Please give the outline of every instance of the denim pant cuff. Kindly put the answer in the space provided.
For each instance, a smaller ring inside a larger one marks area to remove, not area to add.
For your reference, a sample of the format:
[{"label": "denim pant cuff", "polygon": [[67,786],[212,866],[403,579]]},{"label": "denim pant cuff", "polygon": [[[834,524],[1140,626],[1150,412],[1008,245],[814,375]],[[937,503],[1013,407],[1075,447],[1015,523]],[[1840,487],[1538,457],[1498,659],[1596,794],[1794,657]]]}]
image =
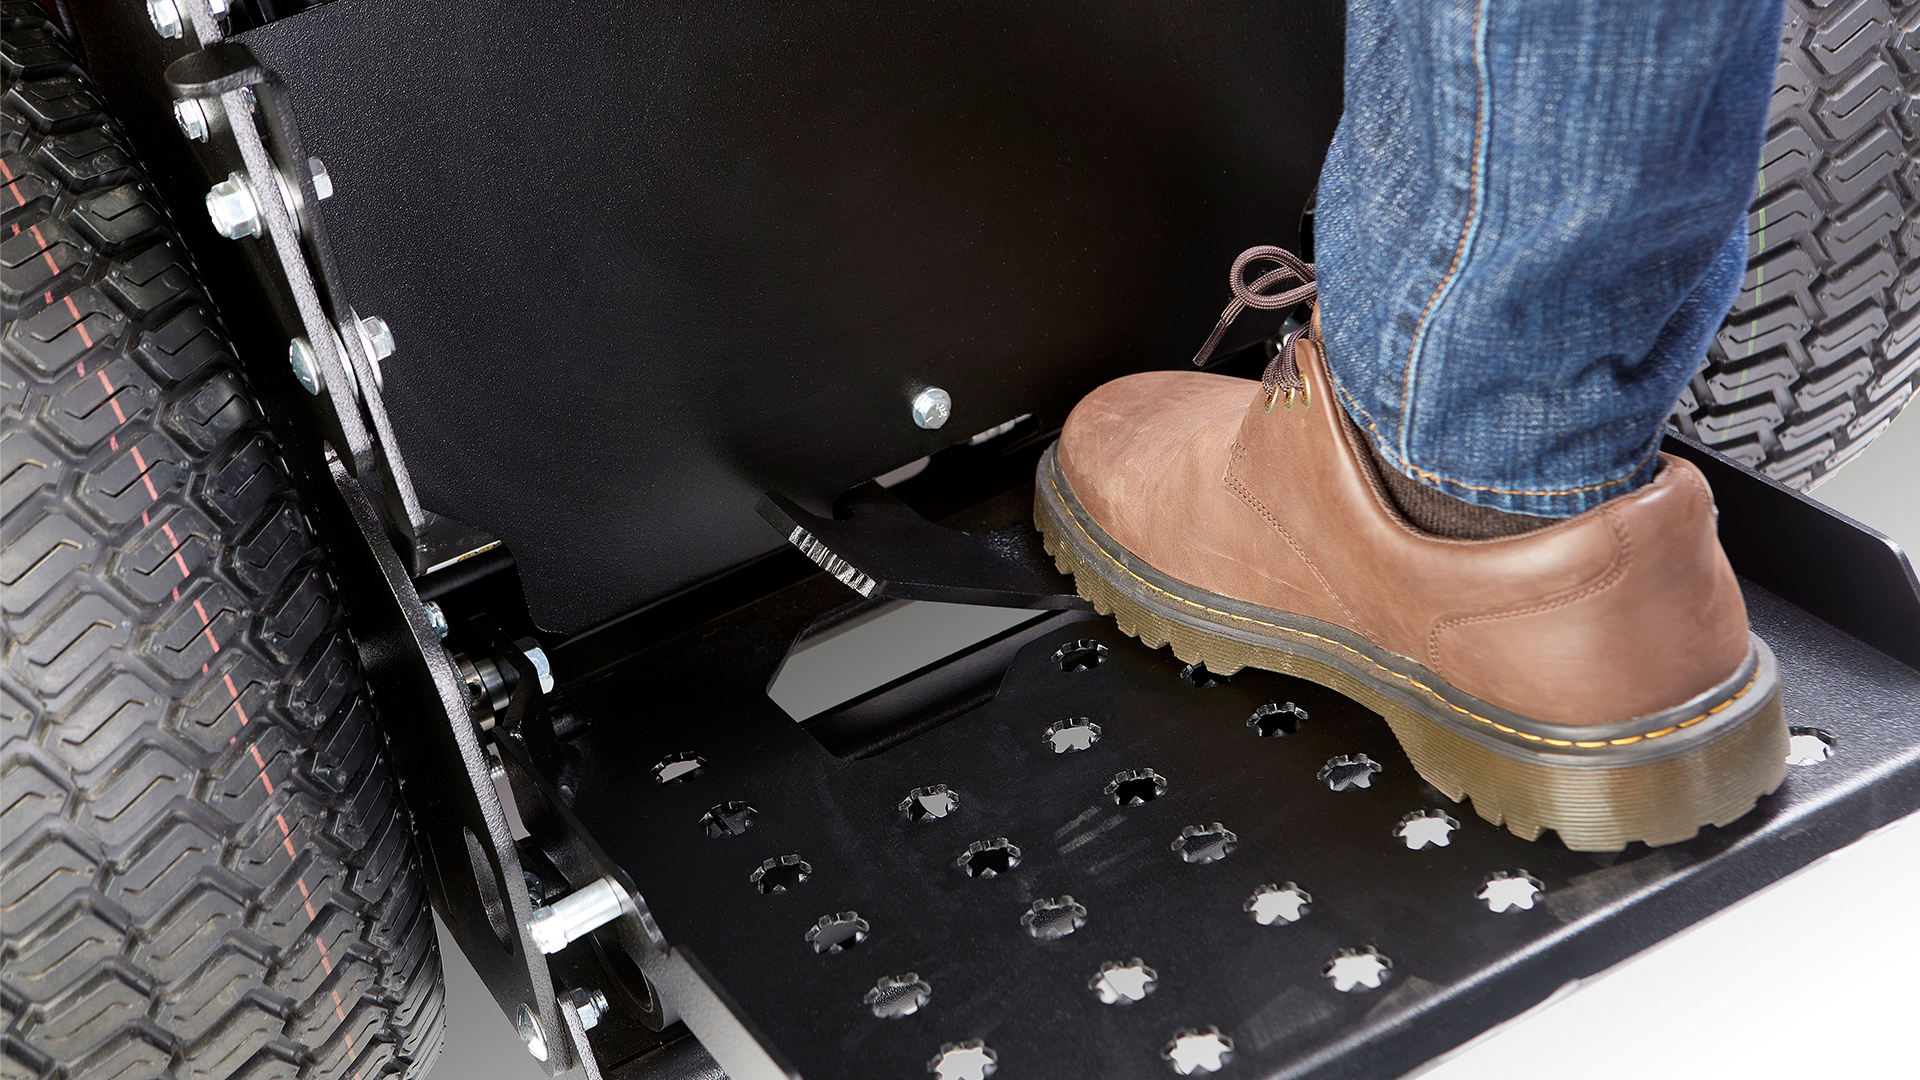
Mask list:
[{"label": "denim pant cuff", "polygon": [[1656,474],[1662,426],[1730,308],[1746,269],[1747,225],[1781,37],[1781,0],[1468,0],[1349,0],[1344,114],[1322,174],[1314,225],[1320,316],[1341,403],[1387,460],[1407,476],[1474,504],[1537,516],[1570,517],[1637,488]]}]

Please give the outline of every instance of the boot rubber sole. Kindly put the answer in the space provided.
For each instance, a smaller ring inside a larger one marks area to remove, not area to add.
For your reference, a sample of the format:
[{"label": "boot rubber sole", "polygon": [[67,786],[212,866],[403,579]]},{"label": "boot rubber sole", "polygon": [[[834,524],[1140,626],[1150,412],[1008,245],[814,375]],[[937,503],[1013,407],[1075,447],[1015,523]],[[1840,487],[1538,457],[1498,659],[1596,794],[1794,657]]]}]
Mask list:
[{"label": "boot rubber sole", "polygon": [[1456,802],[1470,798],[1478,815],[1531,841],[1550,828],[1573,850],[1615,852],[1634,840],[1657,846],[1690,839],[1704,825],[1725,826],[1743,815],[1784,780],[1789,740],[1774,657],[1756,636],[1739,671],[1706,693],[1664,712],[1603,725],[1567,725],[1527,718],[1465,694],[1414,660],[1386,651],[1341,626],[1216,594],[1159,573],[1115,542],[1086,514],[1048,450],[1038,466],[1035,518],[1048,552],[1100,614],[1113,616],[1121,630],[1153,648],[1169,645],[1180,660],[1226,676],[1250,666],[1306,679],[1340,692],[1384,717],[1420,776]]}]

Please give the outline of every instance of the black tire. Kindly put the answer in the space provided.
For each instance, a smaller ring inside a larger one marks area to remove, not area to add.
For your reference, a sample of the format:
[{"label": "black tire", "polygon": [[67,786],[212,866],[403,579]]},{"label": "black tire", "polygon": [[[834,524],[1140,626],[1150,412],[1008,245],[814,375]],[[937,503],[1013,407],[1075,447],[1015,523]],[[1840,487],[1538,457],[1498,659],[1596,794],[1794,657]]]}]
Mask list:
[{"label": "black tire", "polygon": [[326,567],[268,430],[186,255],[125,140],[38,4],[5,4],[0,142],[0,274],[6,321],[0,349],[0,614],[6,627],[0,675],[0,971],[5,1077],[271,1080],[422,1075],[440,1048],[444,991],[435,935],[409,828]]},{"label": "black tire", "polygon": [[1920,382],[1920,247],[1920,175],[1913,158],[1920,141],[1920,7],[1887,0],[1854,0],[1825,7],[1790,0],[1757,197],[1750,215],[1749,272],[1732,312],[1675,413],[1676,427],[1795,488],[1808,489],[1865,447],[1908,403]]}]

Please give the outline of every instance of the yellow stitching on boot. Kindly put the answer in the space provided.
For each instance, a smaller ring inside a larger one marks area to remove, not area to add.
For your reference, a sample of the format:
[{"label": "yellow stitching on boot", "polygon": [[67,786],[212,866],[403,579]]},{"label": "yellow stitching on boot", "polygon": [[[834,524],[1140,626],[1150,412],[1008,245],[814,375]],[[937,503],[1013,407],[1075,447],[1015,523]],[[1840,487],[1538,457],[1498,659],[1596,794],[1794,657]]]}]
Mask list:
[{"label": "yellow stitching on boot", "polygon": [[[1511,730],[1489,718],[1481,716],[1448,700],[1419,680],[1381,665],[1371,657],[1339,641],[1306,631],[1255,619],[1189,600],[1151,583],[1129,569],[1096,541],[1067,505],[1054,470],[1050,469],[1048,479],[1069,519],[1091,547],[1105,557],[1122,572],[1150,590],[1189,607],[1237,621],[1301,636],[1336,647],[1365,662],[1384,674],[1401,680],[1419,689],[1454,711],[1500,730]],[[1579,743],[1513,731],[1525,739],[1559,747],[1623,745],[1645,738],[1657,738],[1698,723],[1730,707],[1758,683],[1758,669],[1742,688],[1720,703],[1689,719],[1660,730],[1605,742]]]},{"label": "yellow stitching on boot", "polygon": [[1364,626],[1356,614],[1333,587],[1306,552],[1290,533],[1233,472],[1233,460],[1242,454],[1242,447],[1237,442],[1227,468],[1226,486],[1232,491],[1286,541],[1306,566],[1326,593],[1364,636]]}]

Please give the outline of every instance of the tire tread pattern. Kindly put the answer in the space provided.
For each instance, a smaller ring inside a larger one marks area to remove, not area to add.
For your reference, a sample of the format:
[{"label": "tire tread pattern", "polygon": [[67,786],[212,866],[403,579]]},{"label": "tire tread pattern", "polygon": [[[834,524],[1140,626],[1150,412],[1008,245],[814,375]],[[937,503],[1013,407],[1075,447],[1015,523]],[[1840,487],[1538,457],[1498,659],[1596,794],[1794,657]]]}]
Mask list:
[{"label": "tire tread pattern", "polygon": [[0,290],[6,321],[0,349],[0,770],[0,1076],[57,1080],[116,1077],[210,1080],[340,1080],[423,1074],[440,1046],[444,1006],[439,954],[412,840],[325,562],[245,380],[163,209],[53,24],[37,4],[0,3]]},{"label": "tire tread pattern", "polygon": [[1841,0],[1826,5],[1790,0],[1757,195],[1749,213],[1749,268],[1735,305],[1673,415],[1676,428],[1793,487],[1809,489],[1869,444],[1911,400],[1920,382],[1920,171],[1920,5],[1888,0]]}]

